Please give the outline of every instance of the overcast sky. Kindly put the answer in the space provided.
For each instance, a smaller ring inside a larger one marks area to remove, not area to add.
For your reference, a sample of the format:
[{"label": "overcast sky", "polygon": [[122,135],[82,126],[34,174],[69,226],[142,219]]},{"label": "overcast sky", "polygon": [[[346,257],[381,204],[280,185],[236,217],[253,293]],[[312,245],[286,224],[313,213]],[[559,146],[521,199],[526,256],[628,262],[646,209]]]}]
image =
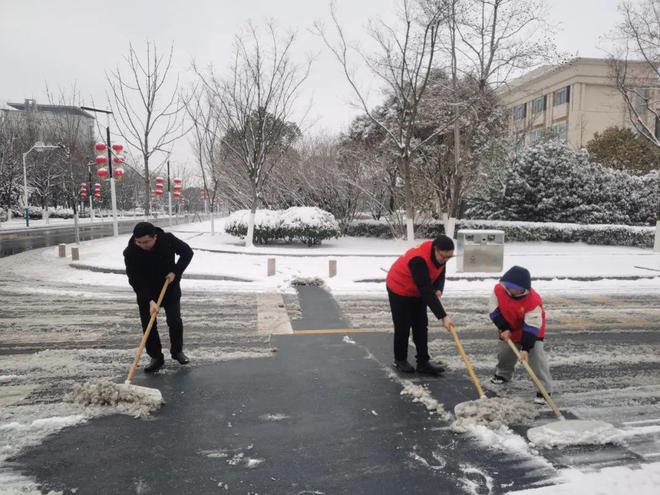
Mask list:
[{"label": "overcast sky", "polygon": [[[312,73],[304,89],[303,100],[313,102],[309,121],[314,131],[336,132],[344,128],[358,111],[350,106],[351,94],[335,60],[325,51],[321,41],[309,32],[314,20],[327,20],[329,2],[324,0],[0,0],[0,101],[21,101],[25,98],[35,98],[39,102],[46,102],[45,87],[47,82],[51,90],[69,89],[75,84],[87,104],[103,105],[106,89],[105,71],[122,62],[130,40],[140,50],[146,40],[154,41],[163,48],[175,42],[175,68],[184,80],[190,80],[190,65],[193,58],[201,65],[213,64],[218,70],[227,67],[232,49],[232,38],[247,20],[259,22],[271,17],[281,26],[296,31],[300,41],[297,55],[302,59],[307,53],[315,56]],[[618,21],[617,0],[546,0],[549,8],[549,22],[557,26],[556,40],[560,49],[584,57],[602,57],[602,38]],[[349,38],[358,42],[364,38],[364,27],[368,20],[394,11],[394,0],[336,0],[337,9]]]}]

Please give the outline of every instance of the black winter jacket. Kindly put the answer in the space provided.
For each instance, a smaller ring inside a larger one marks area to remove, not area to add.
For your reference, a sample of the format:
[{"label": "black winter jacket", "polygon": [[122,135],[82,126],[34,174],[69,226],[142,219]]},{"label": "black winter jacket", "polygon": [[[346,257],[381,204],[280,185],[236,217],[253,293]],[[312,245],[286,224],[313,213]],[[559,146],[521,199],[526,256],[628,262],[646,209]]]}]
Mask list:
[{"label": "black winter jacket", "polygon": [[[188,244],[171,234],[157,228],[157,236],[155,245],[151,251],[147,251],[135,245],[133,235],[129,240],[128,245],[123,252],[128,279],[136,294],[138,301],[157,300],[167,274],[172,272],[177,276],[168,289],[163,304],[179,299],[181,295],[180,282],[182,274],[189,264],[193,256],[193,251]],[[180,256],[175,263],[175,255]]]}]

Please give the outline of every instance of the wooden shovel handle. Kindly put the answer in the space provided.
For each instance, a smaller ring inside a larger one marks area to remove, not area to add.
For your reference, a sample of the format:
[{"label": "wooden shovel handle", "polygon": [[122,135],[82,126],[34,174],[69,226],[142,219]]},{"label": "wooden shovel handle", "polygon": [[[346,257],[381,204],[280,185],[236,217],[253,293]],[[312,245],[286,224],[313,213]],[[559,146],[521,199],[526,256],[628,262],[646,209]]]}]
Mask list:
[{"label": "wooden shovel handle", "polygon": [[466,366],[469,375],[478,393],[480,398],[486,397],[478,380],[471,364],[458,337],[456,329],[454,325],[450,323],[449,330],[453,338],[457,348]]},{"label": "wooden shovel handle", "polygon": [[527,371],[530,377],[538,389],[545,399],[548,404],[559,419],[565,419],[561,413],[553,400],[530,366],[527,362],[522,360],[519,352],[516,345],[509,339],[506,339],[506,341],[509,345],[511,349],[515,354],[518,359],[523,365]]},{"label": "wooden shovel handle", "polygon": [[152,314],[150,320],[144,333],[137,352],[127,377],[126,383],[130,383],[130,382],[136,371],[143,351],[152,328],[165,295],[167,288],[170,283],[170,279],[167,276],[157,301],[157,311]]}]

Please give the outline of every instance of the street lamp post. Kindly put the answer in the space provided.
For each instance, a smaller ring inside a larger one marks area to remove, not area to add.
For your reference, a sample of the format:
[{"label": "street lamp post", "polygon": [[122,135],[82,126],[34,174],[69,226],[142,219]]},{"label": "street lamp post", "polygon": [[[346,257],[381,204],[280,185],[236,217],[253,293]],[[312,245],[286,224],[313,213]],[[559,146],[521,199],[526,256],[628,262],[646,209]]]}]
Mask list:
[{"label": "street lamp post", "polygon": [[23,171],[24,179],[24,212],[26,227],[29,227],[29,217],[28,194],[27,170],[26,163],[27,155],[34,150],[39,152],[51,149],[60,149],[64,146],[58,145],[46,145],[42,142],[38,140],[29,150],[22,154]]},{"label": "street lamp post", "polygon": [[109,115],[113,113],[112,111],[83,106],[81,106],[80,109],[94,112],[105,113],[108,120],[106,127],[107,148],[108,158],[108,163],[110,183],[111,200],[113,220],[113,236],[118,237],[118,230],[117,211],[115,179],[112,169],[112,147],[110,139]]}]

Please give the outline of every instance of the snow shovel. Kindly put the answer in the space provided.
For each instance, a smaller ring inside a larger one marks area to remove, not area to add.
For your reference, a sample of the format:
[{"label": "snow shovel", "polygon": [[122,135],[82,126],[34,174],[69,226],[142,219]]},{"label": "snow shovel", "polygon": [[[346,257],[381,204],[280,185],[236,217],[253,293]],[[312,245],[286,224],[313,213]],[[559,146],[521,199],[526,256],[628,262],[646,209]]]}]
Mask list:
[{"label": "snow shovel", "polygon": [[143,351],[155,321],[169,284],[171,279],[166,278],[163,286],[160,292],[157,302],[157,311],[152,314],[137,351],[135,358],[129,371],[128,376],[124,383],[117,386],[128,392],[136,393],[144,396],[150,400],[157,402],[163,402],[162,394],[158,389],[134,385],[130,383],[136,371]]},{"label": "snow shovel", "polygon": [[[457,348],[464,362],[471,380],[475,387],[479,396],[479,400],[487,398],[482,389],[471,364],[458,337],[455,325],[449,325],[449,330],[453,338]],[[476,401],[467,401],[456,405],[454,409],[455,414],[458,416],[460,412],[465,406]]]},{"label": "snow shovel", "polygon": [[528,439],[537,446],[547,447],[586,444],[600,444],[607,443],[616,437],[618,432],[611,424],[598,420],[567,420],[557,406],[528,363],[522,360],[518,348],[510,339],[506,339],[507,343],[518,359],[522,363],[533,382],[559,420],[537,427],[530,428],[527,432]]}]

